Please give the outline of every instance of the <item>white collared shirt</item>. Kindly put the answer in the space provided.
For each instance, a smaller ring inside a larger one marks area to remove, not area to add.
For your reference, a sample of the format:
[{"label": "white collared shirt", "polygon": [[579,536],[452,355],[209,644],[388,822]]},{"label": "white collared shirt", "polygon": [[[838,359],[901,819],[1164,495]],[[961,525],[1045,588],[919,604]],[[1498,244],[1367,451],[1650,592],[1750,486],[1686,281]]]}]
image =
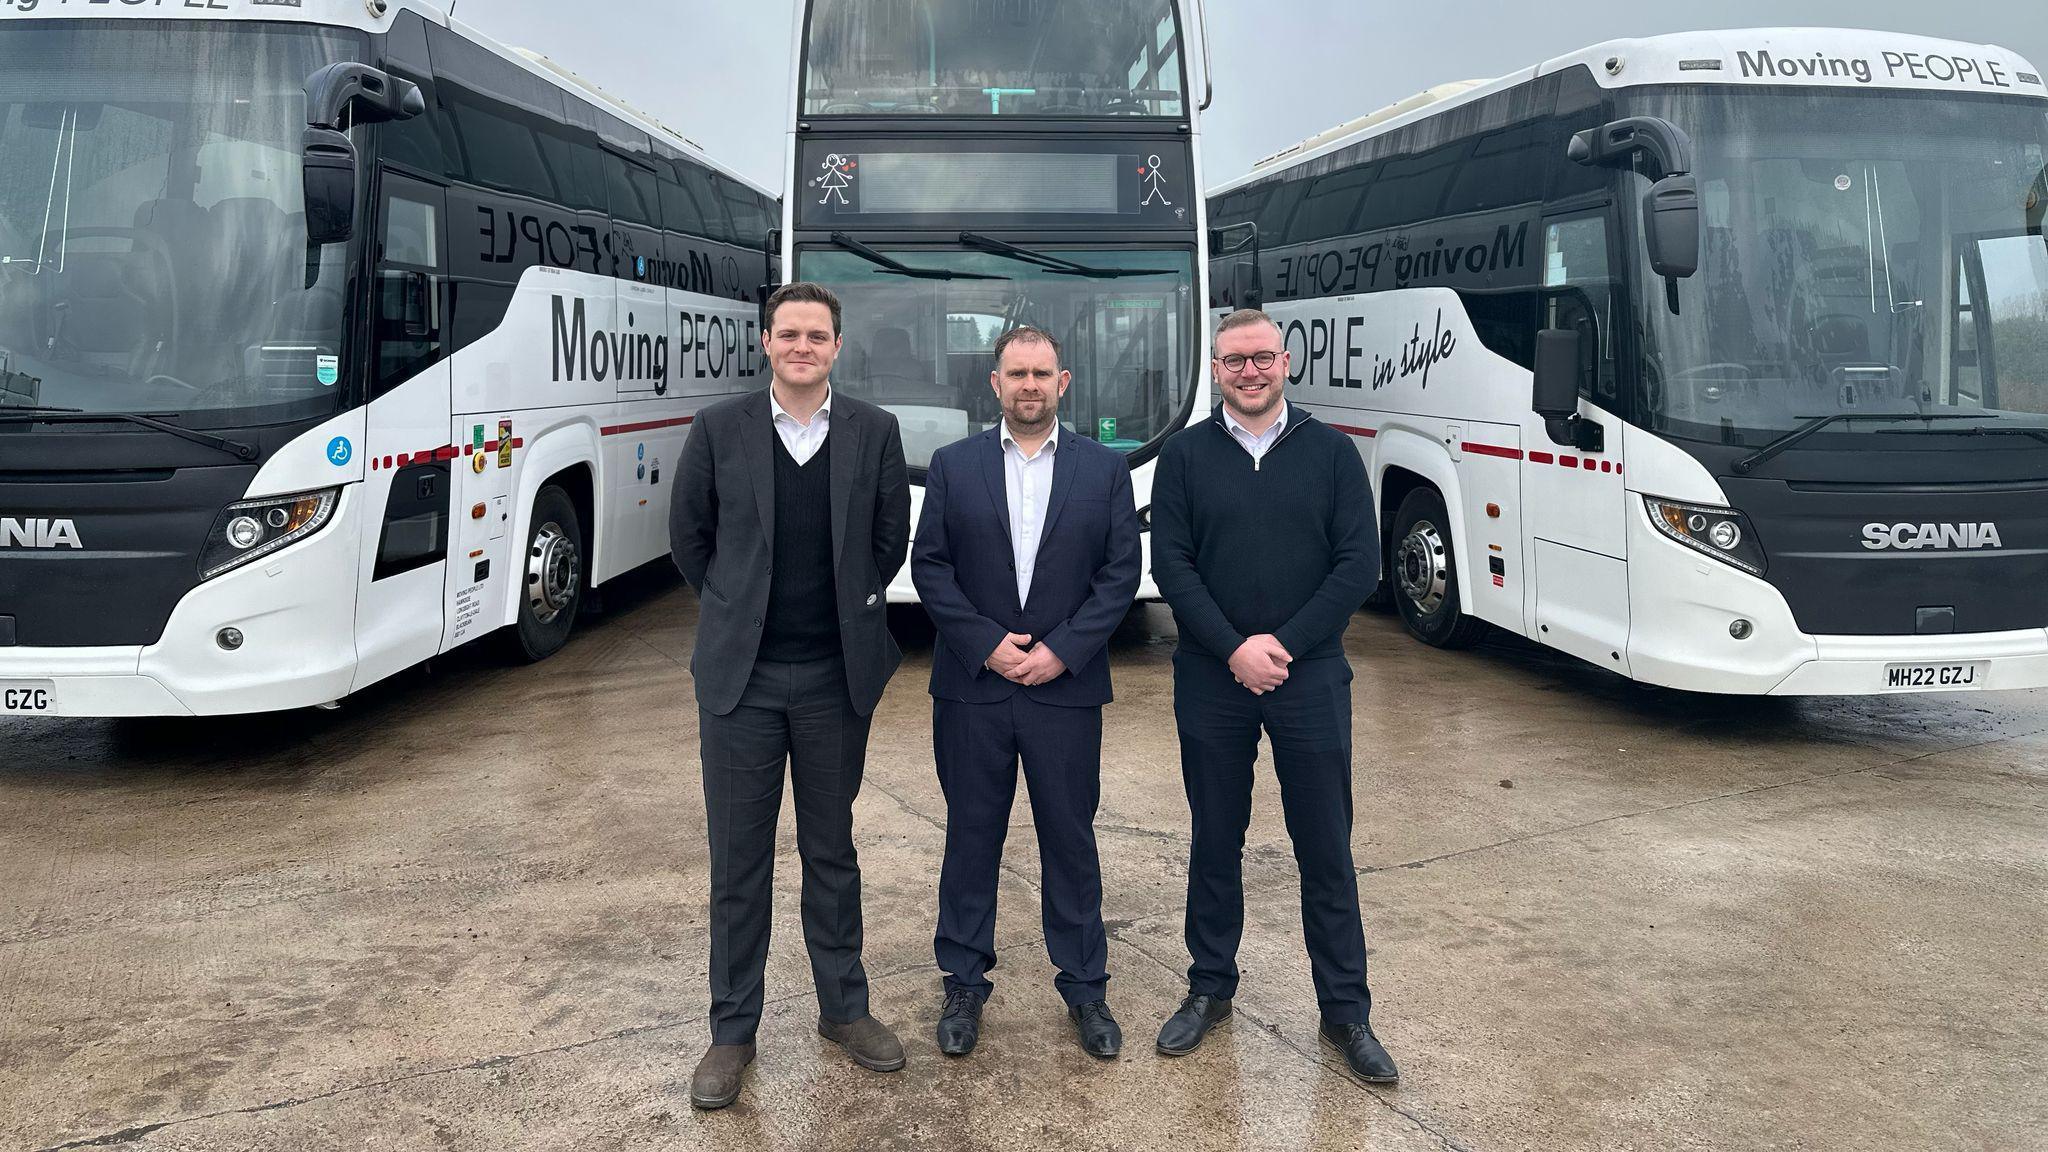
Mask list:
[{"label": "white collared shirt", "polygon": [[800,467],[808,463],[823,445],[829,432],[832,395],[828,382],[825,400],[807,425],[781,407],[771,384],[769,393],[773,425],[785,448]]},{"label": "white collared shirt", "polygon": [[1283,401],[1278,419],[1262,433],[1254,434],[1239,423],[1227,404],[1223,408],[1223,418],[1230,435],[1252,456],[1256,469],[1262,462],[1263,458],[1280,439],[1288,423],[1289,413],[1287,403]]},{"label": "white collared shirt", "polygon": [[1054,475],[1056,448],[1062,431],[1057,423],[1035,455],[1027,456],[1012,434],[1005,419],[1000,426],[1000,440],[1005,461],[1006,495],[1020,607],[1027,603]]}]

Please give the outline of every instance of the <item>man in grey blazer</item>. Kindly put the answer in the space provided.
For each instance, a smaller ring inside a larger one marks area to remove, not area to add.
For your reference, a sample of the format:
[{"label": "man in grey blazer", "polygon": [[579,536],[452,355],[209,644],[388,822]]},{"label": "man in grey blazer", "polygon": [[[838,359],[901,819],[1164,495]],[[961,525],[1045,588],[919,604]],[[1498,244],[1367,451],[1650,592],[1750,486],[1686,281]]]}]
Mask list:
[{"label": "man in grey blazer", "polygon": [[696,685],[711,867],[711,1045],[692,1078],[691,1099],[698,1108],[723,1108],[739,1096],[742,1071],[754,1058],[771,919],[772,874],[785,767],[792,782],[802,871],[802,923],[820,1006],[819,1031],[867,1069],[890,1073],[904,1066],[903,1048],[889,1029],[870,1015],[862,946],[859,866],[852,835],[852,805],[861,785],[871,716],[902,656],[887,628],[885,589],[906,560],[910,528],[907,475],[897,420],[884,410],[831,389],[830,372],[841,345],[839,300],[823,286],[794,282],[769,297],[763,343],[772,373],[771,388],[714,404],[697,416],[674,481],[670,532],[674,561],[701,600],[692,670]]}]

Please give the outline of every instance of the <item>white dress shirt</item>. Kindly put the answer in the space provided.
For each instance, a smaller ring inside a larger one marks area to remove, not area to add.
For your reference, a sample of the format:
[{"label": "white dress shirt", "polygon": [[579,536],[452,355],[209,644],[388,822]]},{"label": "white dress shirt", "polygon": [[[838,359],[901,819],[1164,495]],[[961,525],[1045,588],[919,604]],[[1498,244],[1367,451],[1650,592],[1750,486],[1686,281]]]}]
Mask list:
[{"label": "white dress shirt", "polygon": [[1006,494],[1020,607],[1027,603],[1037,554],[1046,517],[1046,506],[1053,483],[1055,451],[1062,431],[1056,424],[1035,455],[1027,456],[1004,420],[1001,425],[1000,437],[1005,461]]},{"label": "white dress shirt", "polygon": [[824,444],[829,431],[832,394],[828,383],[824,402],[806,425],[783,408],[775,396],[772,384],[769,391],[773,424],[785,448],[800,467],[808,463]]},{"label": "white dress shirt", "polygon": [[1283,401],[1278,419],[1262,433],[1254,434],[1238,422],[1228,405],[1223,406],[1223,418],[1227,429],[1231,435],[1252,457],[1256,471],[1262,462],[1263,458],[1280,439],[1287,425],[1289,413],[1285,400]]}]

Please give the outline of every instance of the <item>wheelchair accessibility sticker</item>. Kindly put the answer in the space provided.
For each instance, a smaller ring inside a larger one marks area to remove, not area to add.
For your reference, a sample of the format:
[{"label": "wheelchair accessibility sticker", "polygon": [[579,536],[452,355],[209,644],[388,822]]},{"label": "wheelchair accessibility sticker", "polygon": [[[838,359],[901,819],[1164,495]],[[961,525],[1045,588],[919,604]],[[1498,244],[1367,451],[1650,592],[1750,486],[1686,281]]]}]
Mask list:
[{"label": "wheelchair accessibility sticker", "polygon": [[353,457],[353,450],[351,441],[347,437],[337,436],[329,444],[327,450],[327,457],[333,465],[338,467],[348,465]]}]

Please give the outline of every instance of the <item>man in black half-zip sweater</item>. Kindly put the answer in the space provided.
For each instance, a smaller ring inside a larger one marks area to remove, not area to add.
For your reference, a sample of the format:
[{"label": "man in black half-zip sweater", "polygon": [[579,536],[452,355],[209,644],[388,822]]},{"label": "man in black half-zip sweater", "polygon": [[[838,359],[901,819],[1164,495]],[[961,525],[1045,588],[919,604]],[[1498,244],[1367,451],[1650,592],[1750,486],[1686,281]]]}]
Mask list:
[{"label": "man in black half-zip sweater", "polygon": [[1185,928],[1191,959],[1188,996],[1160,1032],[1156,1048],[1169,1057],[1191,1053],[1210,1029],[1228,1020],[1239,976],[1235,959],[1243,928],[1242,848],[1250,817],[1254,767],[1261,730],[1270,738],[1287,826],[1301,875],[1302,919],[1321,1016],[1320,1036],[1362,1081],[1393,1084],[1399,1072],[1371,1028],[1366,959],[1352,851],[1351,670],[1341,642],[1351,616],[1378,585],[1380,549],[1372,496],[1359,454],[1347,437],[1284,400],[1291,362],[1277,325],[1263,312],[1242,309],[1226,318],[1217,331],[1213,369],[1224,400],[1212,417],[1172,437],[1161,452],[1153,495],[1153,575],[1181,630],[1174,661],[1176,718],[1193,827]]}]

